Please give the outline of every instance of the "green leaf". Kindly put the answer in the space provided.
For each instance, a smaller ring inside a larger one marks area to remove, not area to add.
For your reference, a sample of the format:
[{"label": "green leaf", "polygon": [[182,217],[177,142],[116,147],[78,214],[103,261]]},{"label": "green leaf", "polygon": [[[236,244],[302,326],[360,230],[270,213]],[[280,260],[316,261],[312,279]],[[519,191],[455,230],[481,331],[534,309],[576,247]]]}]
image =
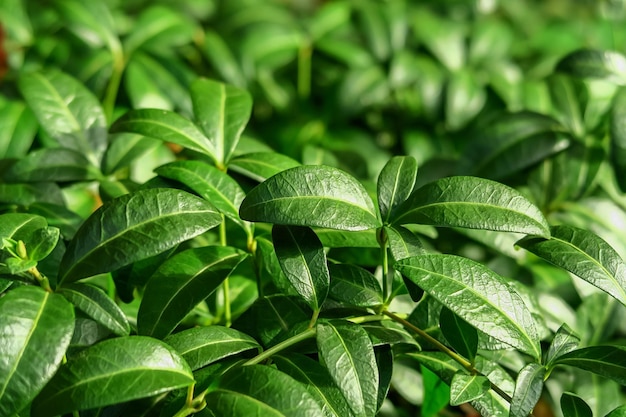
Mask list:
[{"label": "green leaf", "polygon": [[353,415],[342,393],[335,384],[327,370],[318,362],[304,355],[298,354],[289,354],[273,356],[272,358],[279,370],[287,374],[304,385],[308,391],[322,409],[323,415],[329,417],[351,417]]},{"label": "green leaf", "polygon": [[460,372],[455,374],[451,381],[450,390],[450,405],[454,406],[469,402],[481,397],[487,393],[491,386],[490,381],[485,376],[477,375],[470,375]]},{"label": "green leaf", "polygon": [[32,144],[37,130],[37,122],[31,110],[23,102],[17,102],[7,101],[5,102],[0,102],[0,126],[4,126],[0,133],[0,159],[15,158],[21,158],[26,155]]},{"label": "green leaf", "polygon": [[256,187],[248,193],[240,208],[240,215],[244,220],[267,222],[276,224],[306,226],[315,226],[335,229],[356,231],[379,227],[380,223],[376,216],[373,202],[362,185],[352,176],[338,169],[325,166],[301,166],[282,171]]},{"label": "green leaf", "polygon": [[227,165],[236,147],[240,137],[250,117],[252,106],[252,100],[249,93],[236,87],[208,79],[198,79],[191,84],[190,91],[195,118],[198,124],[215,149],[215,158],[219,164]]},{"label": "green leaf", "polygon": [[487,97],[486,90],[477,77],[468,68],[462,68],[452,74],[446,89],[445,116],[446,125],[452,130],[457,130],[468,124],[482,109],[485,104]]},{"label": "green leaf", "polygon": [[606,292],[626,306],[626,265],[617,252],[604,240],[592,232],[567,225],[560,225],[551,227],[551,236],[547,239],[539,237],[529,236],[522,239],[517,244],[551,263],[568,271]]},{"label": "green leaf", "polygon": [[379,381],[379,376],[373,348],[366,331],[357,325],[346,322],[335,322],[317,323],[317,343],[320,359],[345,397],[354,415],[358,416],[373,417],[377,411],[377,396]]},{"label": "green leaf", "polygon": [[313,228],[325,248],[379,248],[379,244],[376,236],[377,234],[375,229],[371,229],[355,232],[321,228]]},{"label": "green leaf", "polygon": [[206,298],[217,289],[247,255],[238,249],[226,246],[209,246],[189,249],[178,253],[167,260],[160,266],[147,283],[137,317],[138,333],[159,338],[167,336],[176,326],[195,306]]},{"label": "green leaf", "polygon": [[388,222],[392,212],[396,207],[407,199],[413,190],[417,176],[418,167],[415,158],[408,156],[396,156],[389,160],[379,175],[377,185],[377,193],[380,213],[384,222]]},{"label": "green leaf", "polygon": [[189,120],[174,112],[166,110],[152,109],[139,109],[130,111],[115,121],[110,129],[110,133],[132,133],[176,144],[188,149],[204,154],[216,161],[216,150],[213,144],[202,132],[199,127]]},{"label": "green leaf", "polygon": [[38,215],[23,213],[6,213],[0,215],[0,246],[3,239],[21,240],[30,245],[29,239],[35,231],[47,227],[48,223],[44,217]]},{"label": "green leaf", "polygon": [[70,341],[74,327],[74,314],[71,305],[60,295],[47,293],[39,287],[24,286],[8,291],[0,300],[0,364],[0,416],[12,416],[26,407],[52,377],[60,365]]},{"label": "green leaf", "polygon": [[591,409],[582,398],[577,395],[573,393],[568,392],[564,392],[562,395],[560,400],[561,410],[564,416],[571,417],[594,417]]},{"label": "green leaf", "polygon": [[511,401],[510,414],[511,417],[527,417],[537,403],[542,393],[544,382],[544,376],[546,372],[546,368],[540,364],[534,363],[528,363],[519,373],[517,379],[514,393]]},{"label": "green leaf", "polygon": [[344,264],[330,264],[328,268],[330,273],[330,288],[329,295],[336,300],[343,302],[351,306],[362,307],[372,307],[382,305],[384,301],[381,288],[379,283],[375,276],[368,271],[356,265]]},{"label": "green leaf", "polygon": [[171,347],[160,341],[142,336],[130,336],[109,339],[87,348],[71,358],[59,370],[34,401],[31,411],[32,417],[45,417],[68,413],[73,411],[95,408],[151,396],[188,386],[194,383],[193,376],[187,364]]},{"label": "green leaf", "polygon": [[102,166],[103,173],[107,175],[112,174],[123,168],[129,167],[131,163],[143,155],[157,148],[162,142],[152,138],[137,134],[122,133],[111,135],[111,142],[108,147],[105,154]]},{"label": "green leaf", "polygon": [[586,88],[582,82],[565,75],[557,73],[548,78],[548,83],[553,104],[552,107],[552,112],[569,130],[575,137],[581,137],[585,134],[584,115],[584,107]]},{"label": "green leaf", "polygon": [[80,283],[66,285],[57,291],[62,295],[77,308],[98,323],[118,336],[126,336],[130,334],[130,326],[125,315],[115,302],[110,298],[100,289],[94,286]]},{"label": "green leaf", "polygon": [[541,357],[541,350],[532,315],[517,292],[501,277],[481,264],[466,258],[450,255],[433,254],[408,258],[397,262],[395,266],[397,270],[463,319],[481,331],[538,359]]},{"label": "green leaf", "polygon": [[4,179],[9,182],[27,182],[50,181],[60,182],[63,181],[83,181],[97,179],[100,175],[99,170],[91,164],[89,160],[81,153],[72,149],[58,148],[44,148],[33,151],[13,165],[6,173]]},{"label": "green leaf", "polygon": [[279,173],[288,169],[300,166],[299,162],[287,156],[274,152],[254,152],[235,157],[229,162],[229,168],[236,172],[259,182],[262,182]]},{"label": "green leaf", "polygon": [[379,382],[378,387],[376,409],[380,410],[384,402],[388,395],[391,384],[394,361],[394,353],[390,345],[385,344],[378,347],[374,350],[376,359],[379,377]]},{"label": "green leaf", "polygon": [[132,30],[124,40],[124,49],[127,56],[130,56],[136,50],[140,48],[152,46],[160,50],[172,48],[187,43],[191,42],[196,27],[192,23],[190,19],[185,18],[182,14],[161,5],[153,5],[143,9],[142,13],[139,16],[133,23]]},{"label": "green leaf", "polygon": [[514,232],[544,236],[549,236],[549,226],[541,211],[516,190],[502,184],[481,178],[456,176],[444,178],[425,185],[413,192],[408,200],[393,211],[391,221],[396,224],[414,223],[448,227],[459,227]]},{"label": "green leaf", "polygon": [[56,3],[65,19],[69,22],[69,27],[77,36],[77,38],[82,40],[93,46],[100,46],[104,44],[113,53],[121,53],[121,45],[115,30],[115,22],[106,4],[94,2],[82,2],[79,0],[65,0]]},{"label": "green leaf", "polygon": [[444,336],[454,350],[461,355],[473,363],[478,349],[478,333],[476,329],[449,309],[444,307],[441,311],[440,316],[440,327]]},{"label": "green leaf", "polygon": [[621,405],[614,409],[608,414],[604,417],[622,417],[626,416],[626,405]]},{"label": "green leaf", "polygon": [[31,237],[33,244],[26,246],[28,257],[30,260],[40,261],[47,257],[54,249],[57,245],[60,235],[60,229],[53,227],[47,227],[45,228],[39,229],[34,232]]},{"label": "green leaf", "polygon": [[94,166],[98,166],[107,144],[106,120],[98,99],[80,82],[67,74],[54,70],[49,70],[44,73],[39,72],[23,74],[19,80],[19,89],[38,119],[43,130],[63,148],[71,149],[83,155]]},{"label": "green leaf", "polygon": [[545,361],[548,366],[551,366],[556,359],[563,355],[572,351],[577,348],[580,342],[580,339],[567,324],[563,324],[556,332],[548,350]]},{"label": "green leaf", "polygon": [[241,68],[229,46],[219,33],[209,28],[204,32],[204,42],[200,47],[202,52],[215,70],[223,79],[232,84],[244,88],[246,85],[246,80]]},{"label": "green leaf", "polygon": [[385,320],[380,322],[370,322],[362,323],[360,326],[366,330],[374,347],[378,347],[386,345],[393,345],[401,343],[408,344],[419,347],[419,345],[412,335],[400,325],[394,322]]},{"label": "green leaf", "polygon": [[567,365],[579,368],[613,380],[622,385],[626,385],[626,346],[619,346],[605,345],[603,346],[592,346],[575,350],[561,356],[553,361],[553,365]]},{"label": "green leaf", "polygon": [[221,326],[213,325],[206,327],[198,327],[189,329],[169,336],[163,340],[175,349],[186,361],[193,371],[199,369],[224,358],[250,350],[255,349],[260,353],[261,347],[253,338],[244,333],[234,329],[228,328]]},{"label": "green leaf", "polygon": [[582,78],[603,79],[619,85],[626,85],[626,57],[618,52],[587,49],[579,49],[569,54],[560,60],[556,66],[556,70],[577,77]]},{"label": "green leaf", "polygon": [[[228,390],[218,389],[208,393],[205,397],[206,407],[203,411],[209,411],[208,417],[224,416],[237,417],[262,416],[265,417],[285,417],[286,415],[264,403],[250,396]],[[200,416],[205,414],[196,414]]]},{"label": "green leaf", "polygon": [[424,388],[424,398],[422,406],[422,417],[435,417],[447,406],[451,397],[450,387],[436,374],[431,371],[426,367],[422,366],[421,370]]},{"label": "green leaf", "polygon": [[330,281],[330,277],[324,249],[316,234],[309,227],[287,226],[275,225],[272,230],[272,237],[276,254],[283,273],[298,293],[310,307],[313,311],[318,311],[321,307],[328,294]]},{"label": "green leaf", "polygon": [[138,191],[107,202],[86,220],[69,244],[60,266],[60,283],[67,283],[98,274],[112,271],[140,260],[153,256],[218,225],[222,220],[221,216],[210,203],[180,190],[158,188]]},{"label": "green leaf", "polygon": [[397,261],[407,258],[420,255],[425,253],[422,243],[419,239],[413,232],[402,226],[389,227],[385,226],[384,230],[389,244],[389,249],[394,260]]},{"label": "green leaf", "polygon": [[626,190],[626,88],[623,87],[619,89],[615,95],[611,109],[611,125],[610,129],[611,141],[611,159],[612,165],[616,173],[615,177],[622,191]]}]

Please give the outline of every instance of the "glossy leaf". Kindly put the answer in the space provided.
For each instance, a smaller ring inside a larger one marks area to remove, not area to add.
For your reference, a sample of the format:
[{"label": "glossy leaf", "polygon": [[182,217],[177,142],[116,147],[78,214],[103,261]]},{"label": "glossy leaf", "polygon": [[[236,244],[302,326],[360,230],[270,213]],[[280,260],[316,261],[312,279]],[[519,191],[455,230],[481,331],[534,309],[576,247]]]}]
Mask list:
[{"label": "glossy leaf", "polygon": [[470,375],[459,372],[453,376],[450,387],[450,405],[454,406],[469,402],[481,397],[487,393],[491,386],[490,382],[485,376],[475,375]]},{"label": "glossy leaf", "polygon": [[626,306],[626,265],[617,252],[604,240],[592,232],[567,225],[551,227],[551,237],[547,239],[530,236],[520,240],[517,244],[553,264],[569,271],[606,292]]},{"label": "glossy leaf", "polygon": [[382,291],[379,283],[375,276],[368,271],[355,265],[345,264],[330,264],[328,269],[330,273],[330,288],[329,295],[336,300],[343,302],[351,306],[364,307],[372,307],[382,305],[384,301],[382,295]]},{"label": "glossy leaf", "polygon": [[517,191],[502,184],[488,180],[472,177],[447,177],[425,185],[413,192],[405,203],[399,206],[392,214],[391,221],[395,224],[415,223],[440,226],[515,232],[545,236],[549,236],[549,227],[540,210]]},{"label": "glossy leaf", "polygon": [[564,392],[560,399],[561,410],[564,416],[573,417],[594,417],[591,409],[582,398],[575,394],[568,392]]},{"label": "glossy leaf", "polygon": [[332,378],[345,397],[353,413],[357,416],[373,417],[377,411],[376,407],[379,378],[374,351],[367,333],[359,326],[345,322],[337,323],[327,322],[317,324],[317,342],[320,360],[328,370]]},{"label": "glossy leaf", "polygon": [[167,336],[186,315],[199,303],[205,299],[218,288],[246,256],[243,252],[235,248],[224,246],[209,246],[189,249],[178,253],[164,262],[151,277],[147,283],[137,317],[138,333],[159,338]]},{"label": "glossy leaf", "polygon": [[518,375],[514,392],[511,403],[511,417],[527,417],[537,403],[542,393],[544,382],[544,376],[547,370],[542,365],[535,363],[530,363],[520,370]]},{"label": "glossy leaf", "polygon": [[396,269],[460,317],[478,329],[497,339],[537,358],[541,358],[541,352],[533,318],[521,297],[505,280],[481,264],[466,258],[450,255],[423,255],[402,260],[396,263]]},{"label": "glossy leaf", "polygon": [[392,212],[397,206],[405,201],[412,192],[417,176],[418,167],[415,158],[408,156],[396,156],[389,160],[381,172],[378,178],[377,189],[379,208],[383,221],[388,222]]},{"label": "glossy leaf", "polygon": [[132,133],[176,144],[188,149],[201,153],[208,156],[214,160],[216,160],[214,144],[203,134],[199,127],[189,120],[178,114],[168,110],[150,109],[139,109],[130,111],[118,119],[110,128],[110,133]]},{"label": "glossy leaf", "polygon": [[351,248],[378,248],[379,244],[377,240],[375,228],[357,232],[320,228],[313,228],[325,248],[340,248],[344,247]]},{"label": "glossy leaf", "polygon": [[80,181],[97,179],[99,176],[99,172],[82,153],[71,149],[59,148],[44,148],[32,152],[12,166],[5,175],[5,179],[9,182],[66,181]]},{"label": "glossy leaf", "polygon": [[37,122],[32,112],[24,103],[8,101],[4,102],[0,101],[0,124],[4,128],[0,132],[0,159],[11,158],[20,158],[26,155],[34,140],[37,129]]},{"label": "glossy leaf", "polygon": [[203,412],[208,411],[207,417],[223,416],[227,415],[233,417],[263,416],[270,417],[285,417],[285,414],[250,396],[224,389],[217,389],[210,392],[205,396],[206,408]]},{"label": "glossy leaf", "polygon": [[402,226],[396,226],[392,227],[384,227],[389,246],[389,249],[394,260],[397,261],[407,258],[420,255],[424,253],[424,248],[420,240],[413,232]]},{"label": "glossy leaf", "polygon": [[0,299],[0,363],[0,416],[12,416],[26,407],[52,377],[60,365],[70,341],[74,327],[74,314],[71,305],[60,295],[48,293],[37,287],[25,286],[11,290]]},{"label": "glossy leaf", "polygon": [[324,416],[331,417],[351,417],[353,414],[348,405],[342,393],[335,384],[328,372],[320,363],[304,355],[298,354],[289,354],[287,355],[273,356],[272,358],[278,369],[305,385],[306,389],[313,397],[321,408]]},{"label": "glossy leaf", "polygon": [[250,117],[252,106],[252,99],[248,92],[227,84],[207,79],[198,79],[191,84],[190,91],[196,121],[215,149],[215,158],[220,163],[226,165],[229,161],[237,145],[239,139]]},{"label": "glossy leaf", "polygon": [[614,409],[608,414],[604,417],[622,417],[626,416],[626,405],[621,405]]},{"label": "glossy leaf", "polygon": [[476,329],[449,309],[444,307],[441,311],[440,316],[440,327],[443,334],[446,339],[454,349],[458,353],[469,360],[473,363],[478,347],[478,333]]},{"label": "glossy leaf", "polygon": [[198,327],[182,331],[167,337],[164,341],[175,349],[186,361],[192,370],[196,370],[229,356],[236,355],[242,352],[254,349],[260,351],[261,347],[253,338],[240,331],[222,326],[213,325],[206,327]]},{"label": "glossy leaf", "polygon": [[227,42],[223,39],[219,33],[210,29],[206,29],[203,45],[201,45],[201,51],[212,65],[212,66],[223,79],[232,84],[241,87],[245,87],[246,80],[241,68]]},{"label": "glossy leaf", "polygon": [[43,73],[38,72],[24,74],[20,77],[19,84],[20,90],[45,132],[57,142],[61,147],[71,149],[83,155],[94,166],[98,166],[107,144],[106,120],[102,108],[93,93],[71,76],[58,71],[47,71]]},{"label": "glossy leaf", "polygon": [[58,185],[50,182],[40,182],[28,184],[10,184],[0,183],[0,203],[21,206],[30,206],[36,203],[41,203],[64,204],[62,193]]},{"label": "glossy leaf", "polygon": [[129,336],[106,340],[83,350],[71,358],[59,370],[34,401],[30,416],[37,417],[53,416],[74,411],[94,408],[151,396],[188,386],[194,383],[193,376],[187,364],[172,348],[157,340],[142,336]]},{"label": "glossy leaf", "polygon": [[552,362],[555,365],[568,365],[592,372],[601,376],[614,380],[622,385],[626,385],[626,347],[620,346],[604,345],[606,346],[592,346],[575,350],[561,356]]},{"label": "glossy leaf", "polygon": [[577,348],[580,342],[580,339],[567,324],[563,324],[557,331],[555,334],[548,351],[545,362],[549,366],[557,359],[561,356],[572,351]]},{"label": "glossy leaf", "polygon": [[417,346],[419,345],[412,335],[400,325],[394,322],[388,321],[383,321],[381,322],[376,322],[362,323],[360,326],[366,330],[374,347],[379,347],[384,345],[407,344]]},{"label": "glossy leaf", "polygon": [[626,57],[618,52],[587,49],[581,49],[570,53],[559,61],[556,68],[557,70],[577,77],[584,78],[604,79],[611,82],[621,85],[626,85]]},{"label": "glossy leaf", "polygon": [[241,205],[240,216],[245,220],[266,222],[285,225],[313,226],[356,231],[379,227],[380,223],[376,216],[373,202],[361,184],[354,178],[341,170],[325,166],[302,166],[283,171],[270,178],[249,192]]},{"label": "glossy leaf", "polygon": [[53,227],[46,227],[35,231],[31,236],[32,244],[26,247],[28,256],[30,260],[40,261],[47,257],[54,249],[56,247],[60,237],[60,229]]},{"label": "glossy leaf", "polygon": [[194,33],[195,28],[191,20],[186,19],[182,14],[161,5],[153,5],[150,7],[146,7],[133,24],[132,30],[124,40],[124,49],[126,54],[130,56],[135,50],[144,47],[153,46],[160,49],[181,45],[191,41]]},{"label": "glossy leaf", "polygon": [[69,244],[60,266],[60,283],[67,283],[98,274],[111,271],[140,260],[153,256],[218,225],[222,221],[221,216],[210,203],[182,191],[171,189],[148,189],[120,197],[105,204],[87,219]]},{"label": "glossy leaf", "polygon": [[94,286],[80,283],[66,285],[57,291],[62,295],[77,308],[98,323],[113,333],[119,336],[126,336],[130,334],[130,326],[125,315],[115,302],[110,298],[100,289]]},{"label": "glossy leaf", "polygon": [[0,246],[2,239],[22,240],[27,244],[29,244],[29,237],[37,230],[44,228],[48,226],[46,219],[42,216],[25,213],[5,213],[0,216]]},{"label": "glossy leaf", "polygon": [[300,166],[299,162],[287,156],[273,152],[254,152],[232,158],[229,164],[229,168],[236,172],[241,174],[258,182],[262,182],[279,173],[288,169]]},{"label": "glossy leaf", "polygon": [[328,294],[330,282],[330,278],[324,248],[314,232],[309,227],[287,226],[275,225],[272,230],[272,237],[277,258],[283,272],[296,291],[314,311],[319,310]]}]

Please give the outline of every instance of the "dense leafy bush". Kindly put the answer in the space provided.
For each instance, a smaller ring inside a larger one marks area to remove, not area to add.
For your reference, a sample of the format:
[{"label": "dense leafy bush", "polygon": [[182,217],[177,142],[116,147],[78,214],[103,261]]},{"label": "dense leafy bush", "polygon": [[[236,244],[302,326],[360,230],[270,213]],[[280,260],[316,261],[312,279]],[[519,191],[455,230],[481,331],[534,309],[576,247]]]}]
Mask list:
[{"label": "dense leafy bush", "polygon": [[626,264],[626,89],[625,2],[521,1],[282,1],[254,0],[154,2],[4,0],[0,5],[3,40],[0,69],[0,416],[406,416],[410,415],[559,416],[622,416],[626,380]]}]

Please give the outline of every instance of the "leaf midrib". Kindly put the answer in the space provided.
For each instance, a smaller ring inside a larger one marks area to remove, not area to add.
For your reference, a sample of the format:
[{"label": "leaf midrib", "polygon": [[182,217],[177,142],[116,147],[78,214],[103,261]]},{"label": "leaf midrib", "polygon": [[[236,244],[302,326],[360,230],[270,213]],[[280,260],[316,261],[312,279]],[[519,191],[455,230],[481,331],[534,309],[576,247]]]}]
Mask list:
[{"label": "leaf midrib", "polygon": [[61,292],[67,291],[72,293],[83,299],[87,300],[90,304],[95,305],[96,309],[114,322],[116,328],[121,329],[122,334],[127,334],[126,328],[124,327],[118,322],[116,317],[115,317],[102,307],[100,303],[97,302],[93,299],[88,297],[88,296],[77,290],[68,288],[62,288]]},{"label": "leaf midrib", "polygon": [[246,209],[251,209],[255,207],[273,203],[279,201],[283,200],[296,199],[306,199],[327,200],[341,203],[355,207],[365,212],[375,218],[376,217],[373,212],[369,210],[369,208],[361,206],[356,203],[341,199],[336,197],[318,196],[308,196],[298,196],[276,197],[256,203],[248,204]]}]

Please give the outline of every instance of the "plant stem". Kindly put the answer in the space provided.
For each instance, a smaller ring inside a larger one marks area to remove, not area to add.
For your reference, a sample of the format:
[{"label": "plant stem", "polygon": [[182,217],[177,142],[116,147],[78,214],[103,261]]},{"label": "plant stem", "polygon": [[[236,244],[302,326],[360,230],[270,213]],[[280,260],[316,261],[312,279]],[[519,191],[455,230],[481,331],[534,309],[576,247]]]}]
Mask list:
[{"label": "plant stem", "polygon": [[313,327],[308,329],[303,332],[289,338],[277,344],[266,350],[260,354],[249,360],[243,364],[245,366],[250,365],[257,364],[263,361],[285,349],[298,343],[304,340],[314,337],[316,334],[316,329],[317,328]]},{"label": "plant stem", "polygon": [[388,240],[385,231],[381,228],[377,233],[379,242],[381,249],[381,262],[383,271],[382,274],[382,281],[383,299],[386,305],[388,304],[389,290],[389,263],[387,245],[388,247]]},{"label": "plant stem", "polygon": [[315,324],[318,318],[320,311],[320,309],[319,308],[314,311],[310,322],[308,326],[309,330],[311,327],[312,329]]},{"label": "plant stem", "polygon": [[[229,280],[227,276],[222,285],[224,304],[224,318],[226,327],[230,327],[232,323],[232,317],[230,301]],[[222,213],[222,221],[220,225],[219,230],[220,246],[226,246],[227,242],[225,217]]]},{"label": "plant stem", "polygon": [[103,100],[103,108],[106,119],[109,124],[112,122],[116,99],[124,70],[126,64],[124,54],[121,49],[112,50],[113,60],[113,64],[112,73],[107,86]]},{"label": "plant stem", "polygon": [[35,266],[31,267],[28,271],[37,281],[42,288],[46,291],[50,293],[54,292],[50,286],[50,284],[48,278],[42,275]]},{"label": "plant stem", "polygon": [[297,86],[298,94],[301,99],[306,99],[310,96],[311,82],[311,61],[312,49],[309,41],[305,41],[300,47],[298,53],[298,71]]}]

